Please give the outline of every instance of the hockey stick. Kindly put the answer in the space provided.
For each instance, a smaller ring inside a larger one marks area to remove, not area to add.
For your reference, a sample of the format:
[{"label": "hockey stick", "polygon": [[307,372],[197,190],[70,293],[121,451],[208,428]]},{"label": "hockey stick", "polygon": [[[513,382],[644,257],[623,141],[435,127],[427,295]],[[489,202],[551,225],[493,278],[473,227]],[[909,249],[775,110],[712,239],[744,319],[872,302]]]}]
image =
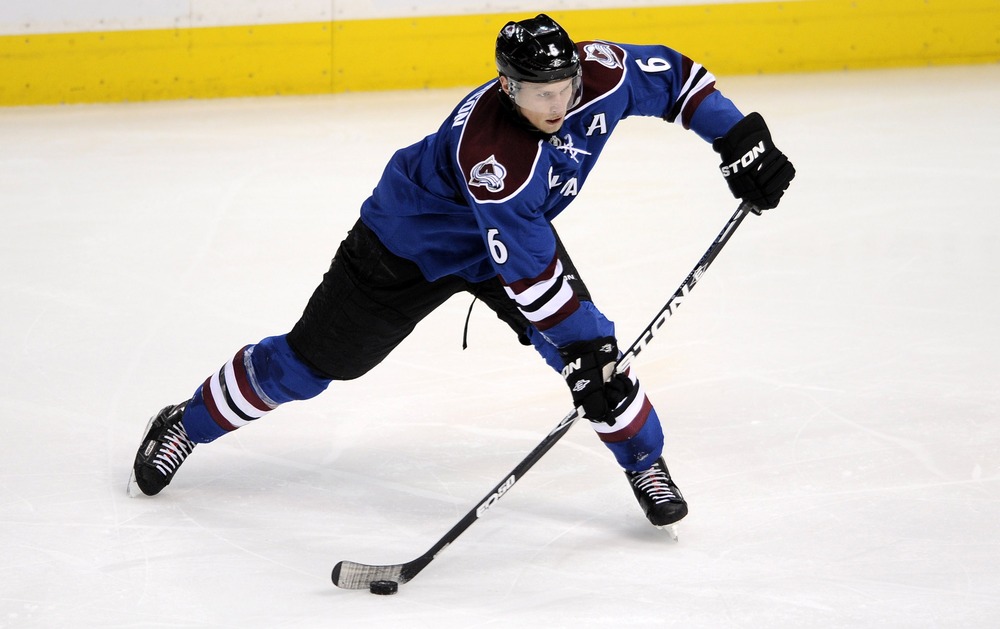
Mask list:
[{"label": "hockey stick", "polygon": [[[371,565],[348,561],[338,562],[332,572],[332,582],[339,587],[349,589],[368,589],[374,581],[391,581],[402,584],[411,580],[512,488],[515,483],[532,467],[564,436],[580,416],[575,408],[498,484],[487,495],[424,554],[407,563],[391,565]],[[739,207],[685,280],[641,334],[617,362],[615,370],[622,372],[645,349],[668,318],[672,316],[715,259],[748,212],[757,210],[752,204],[744,202]]]}]

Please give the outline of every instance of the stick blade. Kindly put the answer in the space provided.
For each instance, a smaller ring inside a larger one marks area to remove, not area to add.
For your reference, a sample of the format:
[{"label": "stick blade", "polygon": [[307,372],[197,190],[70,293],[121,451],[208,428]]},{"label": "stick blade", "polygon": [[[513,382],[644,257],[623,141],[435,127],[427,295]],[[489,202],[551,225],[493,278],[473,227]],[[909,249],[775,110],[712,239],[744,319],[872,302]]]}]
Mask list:
[{"label": "stick blade", "polygon": [[332,582],[338,587],[346,589],[368,589],[372,582],[382,580],[394,581],[400,584],[406,583],[411,577],[404,575],[405,564],[374,566],[348,561],[342,561],[337,563],[332,572]]},{"label": "stick blade", "polygon": [[427,566],[434,557],[430,552],[406,563],[390,565],[371,565],[348,561],[341,561],[336,564],[332,572],[332,582],[338,587],[346,589],[368,589],[372,581],[386,580],[395,582],[401,585],[410,581],[422,570]]}]

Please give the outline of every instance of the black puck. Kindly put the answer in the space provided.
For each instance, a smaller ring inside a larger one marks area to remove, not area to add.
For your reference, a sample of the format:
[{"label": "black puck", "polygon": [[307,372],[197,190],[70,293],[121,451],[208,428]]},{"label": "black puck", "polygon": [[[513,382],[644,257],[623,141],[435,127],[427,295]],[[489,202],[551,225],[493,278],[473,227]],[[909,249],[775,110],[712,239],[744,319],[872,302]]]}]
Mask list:
[{"label": "black puck", "polygon": [[398,583],[390,580],[377,580],[371,582],[369,589],[372,594],[383,595],[390,595],[395,594],[398,590]]}]

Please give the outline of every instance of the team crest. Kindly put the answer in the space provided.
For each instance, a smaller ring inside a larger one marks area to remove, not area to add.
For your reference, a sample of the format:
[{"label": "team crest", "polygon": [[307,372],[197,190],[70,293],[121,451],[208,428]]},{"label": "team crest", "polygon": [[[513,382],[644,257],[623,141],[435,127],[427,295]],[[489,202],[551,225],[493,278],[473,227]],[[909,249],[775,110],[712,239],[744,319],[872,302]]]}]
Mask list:
[{"label": "team crest", "polygon": [[583,50],[586,54],[585,61],[595,61],[610,69],[620,68],[623,67],[621,63],[609,45],[595,42],[586,45]]},{"label": "team crest", "polygon": [[479,186],[484,187],[491,193],[497,193],[503,190],[504,186],[504,180],[507,174],[507,169],[497,161],[493,154],[490,157],[474,166],[471,171],[471,176],[469,182],[470,186]]}]

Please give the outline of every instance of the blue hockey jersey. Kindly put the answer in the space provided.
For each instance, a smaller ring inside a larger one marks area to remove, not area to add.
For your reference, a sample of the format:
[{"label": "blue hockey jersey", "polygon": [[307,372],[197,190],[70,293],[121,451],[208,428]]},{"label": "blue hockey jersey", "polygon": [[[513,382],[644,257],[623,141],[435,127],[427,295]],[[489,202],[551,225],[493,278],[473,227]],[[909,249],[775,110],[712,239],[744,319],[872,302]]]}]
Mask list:
[{"label": "blue hockey jersey", "polygon": [[667,47],[592,41],[578,43],[583,75],[581,99],[567,114],[561,130],[550,136],[530,127],[511,110],[495,79],[474,90],[455,108],[436,133],[394,154],[374,191],[362,206],[361,218],[394,254],[415,262],[429,281],[453,274],[476,283],[497,275],[520,310],[549,341],[559,347],[605,335],[594,308],[582,307],[564,278],[550,222],[576,198],[616,125],[627,116],[653,116],[681,124],[708,141],[725,134],[744,115],[715,88],[715,77],[699,64]]}]

